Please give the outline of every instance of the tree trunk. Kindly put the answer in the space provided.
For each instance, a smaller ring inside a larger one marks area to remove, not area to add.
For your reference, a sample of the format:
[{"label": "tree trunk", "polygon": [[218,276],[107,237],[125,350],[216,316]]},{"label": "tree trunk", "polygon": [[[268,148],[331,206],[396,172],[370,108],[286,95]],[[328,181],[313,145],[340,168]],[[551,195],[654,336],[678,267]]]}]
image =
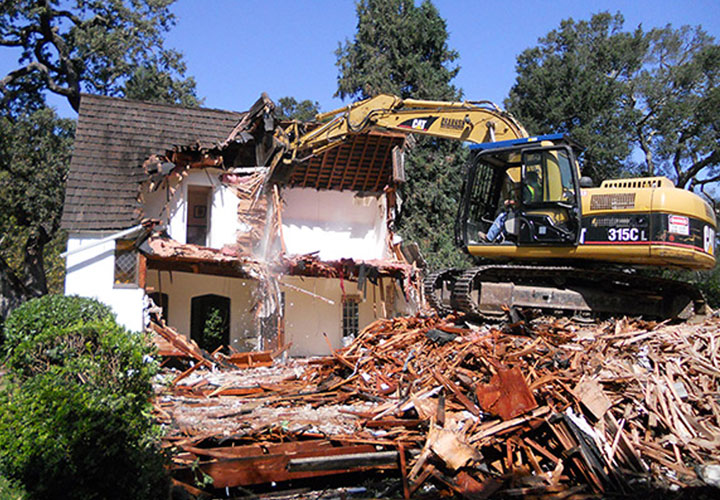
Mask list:
[{"label": "tree trunk", "polygon": [[0,324],[3,324],[9,313],[30,298],[26,288],[22,282],[15,274],[2,257],[0,257]]},{"label": "tree trunk", "polygon": [[24,274],[23,279],[25,288],[31,297],[37,297],[47,294],[47,283],[44,266],[44,249],[46,245],[50,240],[46,232],[42,227],[38,227],[31,232],[25,244],[25,255],[23,268]]}]

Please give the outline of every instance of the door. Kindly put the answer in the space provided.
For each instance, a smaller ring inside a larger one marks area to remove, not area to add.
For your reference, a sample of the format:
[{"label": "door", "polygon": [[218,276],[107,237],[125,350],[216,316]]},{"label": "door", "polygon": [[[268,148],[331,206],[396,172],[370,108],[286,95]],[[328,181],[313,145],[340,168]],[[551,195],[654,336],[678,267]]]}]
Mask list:
[{"label": "door", "polygon": [[220,346],[226,346],[229,344],[230,322],[230,298],[212,294],[208,294],[192,298],[191,303],[191,338],[198,343],[199,346],[211,353]]}]

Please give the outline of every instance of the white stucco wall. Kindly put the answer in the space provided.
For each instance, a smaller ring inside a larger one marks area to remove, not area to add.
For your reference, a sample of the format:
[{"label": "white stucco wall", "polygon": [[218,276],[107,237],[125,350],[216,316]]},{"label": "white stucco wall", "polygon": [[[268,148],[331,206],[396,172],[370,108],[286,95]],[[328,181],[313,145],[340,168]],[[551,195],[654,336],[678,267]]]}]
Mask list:
[{"label": "white stucco wall", "polygon": [[[65,294],[94,298],[110,306],[117,316],[118,322],[130,330],[139,331],[143,329],[144,290],[137,287],[114,287],[114,259],[115,241],[110,241],[99,245],[67,256],[66,263]],[[102,239],[111,233],[97,233],[95,234],[69,234],[67,250],[69,251],[84,247]]]},{"label": "white stucco wall", "polygon": [[250,309],[254,303],[252,292],[256,286],[254,281],[234,278],[178,272],[148,270],[146,276],[146,286],[149,292],[159,292],[168,294],[169,309],[168,324],[189,338],[191,329],[191,301],[193,297],[212,294],[228,297],[230,301],[230,344],[239,351],[254,349],[257,338],[254,315]]},{"label": "white stucco wall", "polygon": [[190,170],[180,183],[175,176],[171,178],[170,187],[174,192],[164,187],[152,192],[143,191],[144,209],[145,217],[161,219],[167,227],[169,235],[175,240],[182,243],[186,243],[187,215],[187,192],[188,186],[202,186],[212,188],[209,221],[209,231],[208,246],[215,248],[220,248],[224,245],[234,243],[238,224],[238,199],[232,189],[222,184],[219,179],[221,171],[217,169],[205,169],[203,170]]},{"label": "white stucco wall", "polygon": [[[293,342],[289,354],[296,356],[330,355],[329,345],[323,336],[325,332],[334,350],[343,347],[342,330],[342,291],[339,279],[317,278],[305,278],[294,276],[286,276],[280,281],[330,300],[333,304],[307,294],[281,285],[280,289],[285,293],[285,343]],[[367,297],[358,289],[357,283],[344,281],[346,296],[358,297],[359,331],[378,318],[393,317],[404,302],[401,292],[393,280],[386,278],[381,280],[377,287],[367,282]],[[388,292],[388,287],[394,289],[390,297],[388,293],[382,294],[378,288],[381,284]],[[381,299],[384,295],[386,301],[385,305]]]},{"label": "white stucco wall", "polygon": [[283,234],[288,254],[305,254],[318,251],[320,260],[336,260],[342,258],[349,258],[365,260],[387,258],[386,200],[385,195],[361,197],[350,191],[320,191],[308,188],[294,188],[282,190],[283,206]]}]

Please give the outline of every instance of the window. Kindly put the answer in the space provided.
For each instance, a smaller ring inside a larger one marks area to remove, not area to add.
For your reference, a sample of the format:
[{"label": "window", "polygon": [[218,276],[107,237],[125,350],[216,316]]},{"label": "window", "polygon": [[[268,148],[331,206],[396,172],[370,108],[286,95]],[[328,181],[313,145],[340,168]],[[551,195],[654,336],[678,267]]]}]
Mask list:
[{"label": "window", "polygon": [[211,189],[208,187],[192,186],[188,186],[187,204],[188,208],[186,235],[186,243],[204,246],[209,245],[207,240],[210,214],[210,197]]},{"label": "window", "polygon": [[343,337],[351,337],[357,335],[359,328],[359,298],[351,297],[347,297],[343,300],[342,319],[342,331]]},{"label": "window", "polygon": [[537,152],[527,153],[524,158],[525,164],[523,199],[524,203],[532,203],[542,201],[574,201],[575,197],[573,175],[571,162],[566,151],[562,149],[556,149]]},{"label": "window", "polygon": [[128,286],[137,286],[138,272],[138,254],[134,246],[134,240],[123,240],[119,239],[115,241],[114,266],[114,285],[119,287]]}]

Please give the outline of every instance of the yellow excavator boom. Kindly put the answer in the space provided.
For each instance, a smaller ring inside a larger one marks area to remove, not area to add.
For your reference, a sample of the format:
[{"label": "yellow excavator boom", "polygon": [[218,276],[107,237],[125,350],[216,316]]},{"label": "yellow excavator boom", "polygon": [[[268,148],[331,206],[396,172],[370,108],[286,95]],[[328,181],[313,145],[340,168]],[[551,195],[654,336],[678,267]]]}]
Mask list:
[{"label": "yellow excavator boom", "polygon": [[317,121],[327,121],[320,126],[306,133],[301,133],[297,123],[281,131],[275,136],[284,146],[287,153],[286,160],[291,161],[301,155],[317,154],[342,143],[350,135],[366,132],[373,127],[476,143],[493,142],[528,137],[527,132],[512,116],[489,101],[469,102],[449,102],[426,100],[402,99],[396,96],[383,94],[316,116]]}]

